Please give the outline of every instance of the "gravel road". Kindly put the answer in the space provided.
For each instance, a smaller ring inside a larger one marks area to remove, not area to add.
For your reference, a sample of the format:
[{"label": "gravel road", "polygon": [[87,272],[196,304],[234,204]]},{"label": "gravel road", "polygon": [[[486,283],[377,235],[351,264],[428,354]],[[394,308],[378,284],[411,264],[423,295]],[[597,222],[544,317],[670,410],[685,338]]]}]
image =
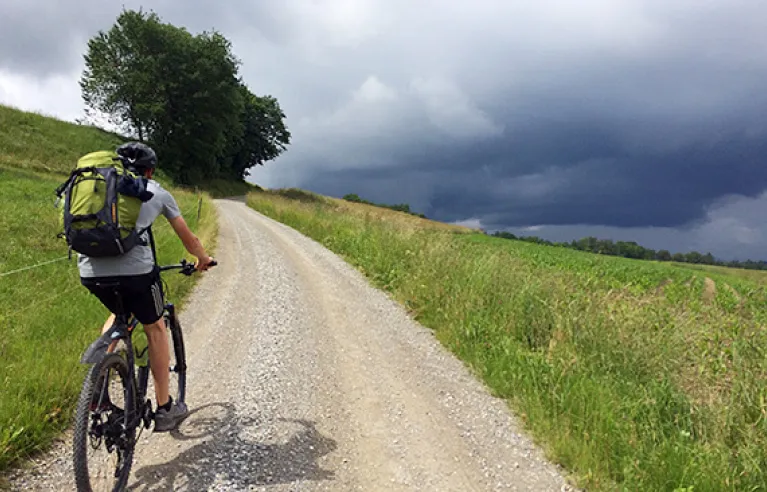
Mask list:
[{"label": "gravel road", "polygon": [[[155,435],[145,432],[140,440],[129,486],[131,490],[347,490],[378,491],[569,490],[559,468],[547,462],[537,448],[520,431],[517,421],[502,401],[495,398],[421,326],[409,319],[404,310],[331,252],[293,230],[259,214],[236,200],[217,200],[221,219],[218,258],[220,265],[205,274],[180,317],[187,343],[190,416],[176,432]],[[68,435],[29,469],[10,478],[13,490],[73,490],[69,440]]]}]

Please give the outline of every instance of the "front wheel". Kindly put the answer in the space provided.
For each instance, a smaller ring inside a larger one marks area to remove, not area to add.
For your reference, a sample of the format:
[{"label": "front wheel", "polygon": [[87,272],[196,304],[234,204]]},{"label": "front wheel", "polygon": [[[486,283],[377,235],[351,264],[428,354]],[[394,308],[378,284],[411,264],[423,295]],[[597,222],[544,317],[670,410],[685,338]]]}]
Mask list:
[{"label": "front wheel", "polygon": [[124,356],[119,353],[111,353],[91,367],[85,379],[76,409],[74,431],[73,461],[77,490],[85,492],[98,491],[122,491],[126,487],[132,464],[135,441],[135,426],[131,423],[135,409],[135,395],[129,376],[129,369]]}]

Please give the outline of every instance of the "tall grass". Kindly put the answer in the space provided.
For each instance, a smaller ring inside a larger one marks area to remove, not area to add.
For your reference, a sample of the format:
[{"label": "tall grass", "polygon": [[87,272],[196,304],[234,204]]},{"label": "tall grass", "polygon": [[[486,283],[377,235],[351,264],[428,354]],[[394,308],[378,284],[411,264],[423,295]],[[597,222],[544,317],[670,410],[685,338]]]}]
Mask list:
[{"label": "tall grass", "polygon": [[[68,424],[86,368],[79,363],[79,355],[98,334],[109,312],[80,284],[74,255],[72,261],[62,261],[0,278],[0,471],[19,459],[45,447]],[[0,229],[3,239],[0,243],[0,274],[67,255],[64,240],[55,238],[58,228],[53,190],[61,180],[27,172],[0,169]],[[184,216],[206,246],[212,246],[217,232],[215,210],[208,197],[204,199],[199,222],[197,221],[198,195],[187,192],[174,192]],[[161,218],[155,230],[159,259],[162,263],[176,262],[187,254],[167,223]],[[166,275],[171,299],[182,302],[194,283],[181,275]]]},{"label": "tall grass", "polygon": [[330,201],[300,202],[269,193],[252,193],[247,201],[252,207],[307,234],[339,254],[405,305],[417,320],[434,330],[436,337],[481,376],[494,393],[510,402],[552,458],[566,466],[580,485],[597,490],[765,490],[767,477],[767,373],[764,362],[767,349],[765,324],[767,293],[761,284],[719,273],[624,259],[473,234],[460,234],[380,217],[339,208]]}]

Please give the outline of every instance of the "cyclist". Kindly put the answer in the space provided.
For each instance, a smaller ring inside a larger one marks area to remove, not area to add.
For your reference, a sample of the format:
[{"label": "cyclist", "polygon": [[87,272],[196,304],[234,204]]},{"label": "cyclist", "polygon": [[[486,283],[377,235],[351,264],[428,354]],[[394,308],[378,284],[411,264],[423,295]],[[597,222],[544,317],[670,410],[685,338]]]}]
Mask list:
[{"label": "cyclist", "polygon": [[[163,315],[163,306],[160,277],[146,231],[143,238],[146,245],[137,245],[119,257],[90,257],[79,254],[78,265],[82,284],[112,312],[103,327],[102,333],[111,327],[117,314],[133,314],[143,325],[148,341],[150,368],[153,375],[157,408],[155,415],[155,432],[172,431],[188,414],[186,407],[177,405],[169,395],[169,347]],[[155,181],[151,179],[157,164],[156,154],[152,148],[140,142],[129,142],[118,147],[117,153],[128,161],[132,170],[148,179],[147,190],[153,193],[153,197],[142,204],[136,226],[140,230],[148,227],[162,214],[168,221],[188,252],[196,257],[195,266],[200,271],[206,271],[213,260],[207,253],[200,241],[187,225],[173,196]],[[107,288],[99,286],[99,282],[118,284],[125,312],[120,313],[114,287]]]}]

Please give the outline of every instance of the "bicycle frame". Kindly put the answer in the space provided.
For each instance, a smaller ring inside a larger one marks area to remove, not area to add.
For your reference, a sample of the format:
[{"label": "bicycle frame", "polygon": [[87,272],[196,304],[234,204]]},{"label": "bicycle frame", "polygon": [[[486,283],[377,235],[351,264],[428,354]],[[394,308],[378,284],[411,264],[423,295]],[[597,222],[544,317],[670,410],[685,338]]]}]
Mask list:
[{"label": "bicycle frame", "polygon": [[[98,364],[109,354],[109,347],[123,339],[126,346],[126,362],[129,368],[128,383],[135,393],[136,406],[135,410],[139,418],[147,418],[151,412],[151,402],[147,413],[146,393],[148,388],[149,364],[145,366],[135,366],[135,354],[132,342],[132,335],[135,328],[138,324],[138,320],[132,315],[117,315],[112,326],[90,345],[84,352],[80,360],[82,364]],[[165,301],[165,288],[160,288],[164,308],[162,318],[166,317],[169,323],[167,327],[172,338],[174,354],[177,365],[168,369],[178,374],[184,374],[187,368],[184,344],[182,342],[183,335],[176,314],[175,304]],[[178,269],[183,274],[190,275],[196,270],[194,264],[181,260],[181,263],[174,265],[158,266],[159,272]],[[177,400],[181,404],[185,403],[186,384],[179,384]],[[131,424],[138,424],[135,420],[131,419]],[[213,261],[210,266],[217,265]]]},{"label": "bicycle frame", "polygon": [[[80,362],[84,364],[95,364],[101,361],[109,352],[109,347],[114,343],[123,340],[126,345],[128,356],[127,362],[130,367],[135,368],[135,358],[133,350],[132,337],[133,331],[139,323],[137,319],[132,316],[118,315],[115,320],[112,326],[97,339],[86,349],[81,357]],[[174,303],[164,303],[163,317],[167,316],[172,324],[176,325],[176,312]],[[183,360],[181,367],[173,367],[172,370],[185,371],[187,367],[182,353],[178,353],[183,349],[174,345],[176,360]],[[175,330],[171,330],[171,334],[175,336]]]}]

